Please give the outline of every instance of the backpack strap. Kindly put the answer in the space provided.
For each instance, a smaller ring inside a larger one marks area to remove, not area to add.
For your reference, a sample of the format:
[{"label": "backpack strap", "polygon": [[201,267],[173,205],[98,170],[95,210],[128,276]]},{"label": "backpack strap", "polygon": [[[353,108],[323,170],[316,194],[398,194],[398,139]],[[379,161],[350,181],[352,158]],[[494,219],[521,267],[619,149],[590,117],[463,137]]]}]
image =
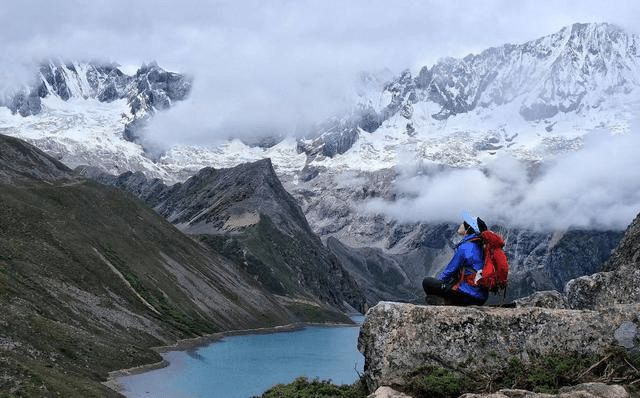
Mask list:
[{"label": "backpack strap", "polygon": [[[473,287],[477,286],[475,280],[477,273],[474,269],[466,267],[462,267],[460,271],[460,274],[458,282],[451,288],[454,290],[458,290],[461,284],[464,282]],[[467,270],[471,271],[471,274],[467,275],[466,275],[465,271]]]}]

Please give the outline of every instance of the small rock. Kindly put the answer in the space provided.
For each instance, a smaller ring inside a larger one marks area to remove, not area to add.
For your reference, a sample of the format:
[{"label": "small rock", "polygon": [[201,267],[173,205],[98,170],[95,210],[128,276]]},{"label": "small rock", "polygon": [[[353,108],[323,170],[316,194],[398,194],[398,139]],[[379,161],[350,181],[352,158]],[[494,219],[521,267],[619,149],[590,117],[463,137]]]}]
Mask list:
[{"label": "small rock", "polygon": [[504,389],[498,391],[494,393],[486,394],[474,394],[470,393],[462,395],[460,398],[556,398],[557,395],[544,394],[540,393],[536,393],[529,391],[517,389]]},{"label": "small rock", "polygon": [[636,344],[637,330],[637,325],[632,322],[624,322],[615,330],[614,336],[618,344],[628,349],[634,348]]}]

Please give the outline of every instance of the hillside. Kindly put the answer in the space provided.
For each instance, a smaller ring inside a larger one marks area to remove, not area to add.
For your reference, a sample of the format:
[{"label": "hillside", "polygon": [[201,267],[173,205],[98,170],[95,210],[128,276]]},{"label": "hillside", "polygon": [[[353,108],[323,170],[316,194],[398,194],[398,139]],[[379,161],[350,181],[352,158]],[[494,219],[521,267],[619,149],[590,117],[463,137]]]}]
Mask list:
[{"label": "hillside", "polygon": [[325,306],[347,310],[363,310],[365,300],[354,280],[342,267],[335,256],[328,251],[310,227],[302,211],[294,199],[282,186],[269,160],[265,159],[227,169],[204,168],[184,183],[167,186],[157,180],[149,180],[140,173],[125,173],[117,177],[104,174],[95,174],[89,169],[84,169],[85,174],[91,175],[99,181],[122,188],[138,196],[185,233],[198,237],[203,242],[239,264],[268,290],[286,300],[292,300],[289,306],[304,311],[311,310],[307,302],[318,302]]},{"label": "hillside", "polygon": [[1,379],[0,390],[24,396],[111,396],[116,394],[99,384],[109,371],[157,361],[161,358],[148,347],[173,343],[178,339],[226,330],[250,328],[282,324],[302,319],[255,283],[252,277],[233,263],[185,235],[143,203],[119,190],[80,178],[62,164],[22,141],[0,135],[0,300],[3,310],[0,315]]}]

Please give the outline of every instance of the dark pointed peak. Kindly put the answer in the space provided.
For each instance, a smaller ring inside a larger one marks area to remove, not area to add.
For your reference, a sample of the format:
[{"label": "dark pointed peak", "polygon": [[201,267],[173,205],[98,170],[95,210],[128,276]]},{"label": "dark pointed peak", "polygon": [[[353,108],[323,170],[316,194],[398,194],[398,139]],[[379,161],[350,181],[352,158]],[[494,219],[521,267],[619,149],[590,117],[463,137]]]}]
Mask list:
[{"label": "dark pointed peak", "polygon": [[163,70],[154,59],[153,61],[152,61],[148,63],[143,63],[141,67],[138,70],[136,74],[141,75],[146,73],[151,70]]},{"label": "dark pointed peak", "polygon": [[51,182],[76,179],[77,175],[70,169],[61,162],[46,154],[32,145],[20,139],[0,134],[0,182],[9,183],[28,180],[35,181]]}]

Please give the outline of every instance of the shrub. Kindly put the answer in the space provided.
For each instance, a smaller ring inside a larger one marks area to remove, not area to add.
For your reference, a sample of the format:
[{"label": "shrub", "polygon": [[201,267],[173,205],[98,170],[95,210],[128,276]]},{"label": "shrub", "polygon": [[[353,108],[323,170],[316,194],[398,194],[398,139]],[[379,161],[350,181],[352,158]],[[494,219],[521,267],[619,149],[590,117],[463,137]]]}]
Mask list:
[{"label": "shrub", "polygon": [[441,398],[458,397],[465,391],[466,383],[464,379],[459,375],[451,371],[441,368],[430,367],[432,368],[426,368],[410,379],[409,384],[409,389],[417,398]]},{"label": "shrub", "polygon": [[332,384],[330,380],[323,380],[315,379],[311,381],[304,377],[299,377],[294,382],[287,384],[280,384],[273,387],[262,394],[261,398],[327,398],[331,397],[340,398],[363,398],[367,396],[362,382],[358,381],[351,385],[342,385],[340,386]]}]

